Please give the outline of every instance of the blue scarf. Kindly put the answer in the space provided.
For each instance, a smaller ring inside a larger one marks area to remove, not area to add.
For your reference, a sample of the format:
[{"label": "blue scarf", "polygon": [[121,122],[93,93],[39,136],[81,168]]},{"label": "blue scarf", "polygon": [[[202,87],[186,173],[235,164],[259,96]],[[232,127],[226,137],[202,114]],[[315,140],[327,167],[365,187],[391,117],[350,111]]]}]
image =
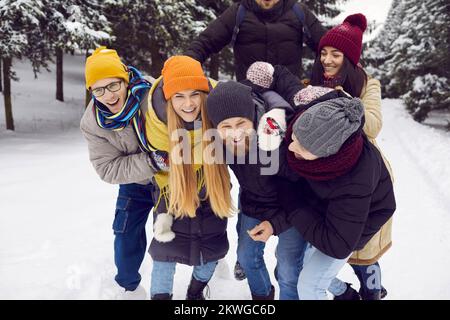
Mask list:
[{"label": "blue scarf", "polygon": [[102,128],[109,130],[118,131],[123,129],[128,126],[131,122],[137,136],[141,150],[149,152],[145,131],[144,116],[141,111],[140,106],[142,99],[151,87],[151,84],[143,78],[142,74],[135,68],[131,66],[128,66],[130,78],[130,82],[128,88],[127,100],[122,108],[118,113],[114,114],[102,103],[93,97],[94,101],[93,109],[98,125]]}]

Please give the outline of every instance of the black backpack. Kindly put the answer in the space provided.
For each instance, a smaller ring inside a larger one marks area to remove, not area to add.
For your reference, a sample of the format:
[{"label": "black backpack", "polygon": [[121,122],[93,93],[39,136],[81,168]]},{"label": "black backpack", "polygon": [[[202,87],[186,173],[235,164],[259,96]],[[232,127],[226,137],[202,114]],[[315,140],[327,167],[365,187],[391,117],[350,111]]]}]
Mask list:
[{"label": "black backpack", "polygon": [[[240,26],[244,19],[247,11],[245,7],[241,4],[239,4],[238,10],[236,16],[236,22],[233,31],[231,42],[230,41],[230,46],[233,48],[235,44],[239,30]],[[305,16],[303,11],[299,3],[296,2],[293,6],[292,9],[300,22],[302,24],[303,32],[306,37],[306,38],[305,42],[309,43],[311,40],[311,35],[309,31],[305,22]]]}]

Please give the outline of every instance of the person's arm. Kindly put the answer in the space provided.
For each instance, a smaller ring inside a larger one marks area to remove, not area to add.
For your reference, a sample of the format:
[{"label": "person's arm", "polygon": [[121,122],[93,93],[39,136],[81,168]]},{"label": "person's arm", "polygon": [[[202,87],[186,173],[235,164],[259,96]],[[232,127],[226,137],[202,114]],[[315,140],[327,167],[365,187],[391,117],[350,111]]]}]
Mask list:
[{"label": "person's arm", "polygon": [[122,184],[135,183],[152,178],[157,170],[152,166],[152,162],[149,156],[143,152],[129,155],[125,155],[115,147],[106,139],[97,135],[82,124],[80,128],[88,144],[89,158],[95,170],[102,180],[108,183],[115,184]]},{"label": "person's arm", "polygon": [[337,196],[329,200],[328,207],[325,214],[320,213],[314,208],[310,206],[302,206],[289,213],[288,220],[297,228],[304,238],[307,241],[326,255],[339,259],[343,259],[349,256],[355,249],[365,226],[368,216],[371,198],[371,194],[361,195],[353,195],[343,190]]},{"label": "person's arm", "polygon": [[365,124],[363,129],[367,136],[371,139],[375,139],[378,135],[381,130],[382,126],[381,99],[381,86],[379,81],[373,78],[369,78],[366,85],[365,89],[361,96],[361,100],[364,106],[365,112]]},{"label": "person's arm", "polygon": [[294,97],[303,87],[303,85],[298,77],[291,73],[287,67],[279,65],[273,66],[266,62],[259,61],[252,64],[247,71],[246,80],[242,81],[245,84],[251,86],[254,91],[262,93],[270,90],[274,91],[286,101],[295,109]]},{"label": "person's arm", "polygon": [[305,27],[309,30],[310,36],[309,40],[305,38],[305,42],[312,51],[317,52],[317,50],[320,40],[327,30],[325,29],[317,18],[308,8],[305,4],[300,3],[300,7],[301,6],[305,15]]},{"label": "person's arm", "polygon": [[205,30],[201,32],[199,36],[195,39],[192,42],[185,54],[186,55],[191,57],[203,64],[212,53],[217,53],[230,42],[233,34],[233,31],[236,20],[236,16],[239,4],[236,3],[231,6],[222,13],[218,18],[211,22]]}]

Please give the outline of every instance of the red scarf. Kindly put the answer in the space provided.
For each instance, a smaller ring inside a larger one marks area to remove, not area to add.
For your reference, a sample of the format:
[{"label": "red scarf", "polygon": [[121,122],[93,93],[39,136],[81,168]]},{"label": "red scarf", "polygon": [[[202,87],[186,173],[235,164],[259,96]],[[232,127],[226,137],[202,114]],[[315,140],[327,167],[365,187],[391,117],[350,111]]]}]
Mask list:
[{"label": "red scarf", "polygon": [[323,77],[323,85],[324,87],[333,88],[333,89],[338,86],[342,86],[343,84],[342,78],[340,75],[328,77],[324,72]]},{"label": "red scarf", "polygon": [[[349,137],[336,154],[323,158],[319,158],[315,160],[302,160],[295,157],[294,153],[288,150],[287,159],[289,167],[299,175],[307,179],[319,181],[324,181],[331,180],[346,174],[352,169],[357,162],[361,154],[363,146],[363,140],[361,128]],[[292,127],[296,120],[301,115],[299,114],[292,120],[288,129],[285,138],[288,146],[292,141]]]}]

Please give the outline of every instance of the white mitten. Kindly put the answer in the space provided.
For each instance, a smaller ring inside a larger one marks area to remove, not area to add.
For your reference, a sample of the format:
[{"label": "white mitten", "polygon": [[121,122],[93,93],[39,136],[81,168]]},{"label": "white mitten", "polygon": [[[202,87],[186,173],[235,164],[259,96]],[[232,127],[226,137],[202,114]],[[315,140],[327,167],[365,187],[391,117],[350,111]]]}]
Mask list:
[{"label": "white mitten", "polygon": [[280,145],[286,131],[286,127],[285,110],[278,108],[274,108],[263,115],[260,120],[258,126],[257,135],[258,133],[258,144],[260,148],[265,151],[272,151],[277,149]]},{"label": "white mitten", "polygon": [[273,81],[274,67],[269,63],[265,62],[257,61],[250,66],[247,71],[246,78],[254,84],[264,88],[270,88]]},{"label": "white mitten", "polygon": [[167,213],[157,214],[156,220],[154,223],[154,236],[157,241],[162,242],[168,242],[172,241],[175,237],[175,233],[171,230],[171,227],[173,223],[173,216]]}]

